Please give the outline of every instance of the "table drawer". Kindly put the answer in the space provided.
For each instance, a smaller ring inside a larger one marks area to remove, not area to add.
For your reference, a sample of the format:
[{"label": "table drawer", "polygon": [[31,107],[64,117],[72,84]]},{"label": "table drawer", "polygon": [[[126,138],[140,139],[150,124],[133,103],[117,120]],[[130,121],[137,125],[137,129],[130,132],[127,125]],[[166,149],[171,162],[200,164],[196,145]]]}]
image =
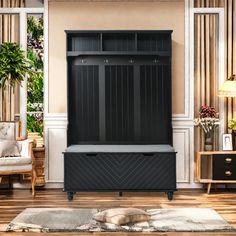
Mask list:
[{"label": "table drawer", "polygon": [[213,179],[216,180],[236,180],[236,155],[234,154],[214,154],[213,157]]}]

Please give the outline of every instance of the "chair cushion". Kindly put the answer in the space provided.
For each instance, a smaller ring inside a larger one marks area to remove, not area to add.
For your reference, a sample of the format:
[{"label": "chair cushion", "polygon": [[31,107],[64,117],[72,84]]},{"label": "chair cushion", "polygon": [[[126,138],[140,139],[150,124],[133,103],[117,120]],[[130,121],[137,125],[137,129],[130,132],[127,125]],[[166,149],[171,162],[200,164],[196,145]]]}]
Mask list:
[{"label": "chair cushion", "polygon": [[12,172],[12,174],[14,174],[13,172],[18,173],[31,171],[32,169],[32,164],[27,164],[25,165],[21,165],[1,166],[0,164],[0,175],[4,173],[1,172]]},{"label": "chair cushion", "polygon": [[0,140],[0,157],[15,156],[20,156],[21,149],[21,145],[17,141],[7,140]]},{"label": "chair cushion", "polygon": [[116,224],[117,225],[122,225],[126,224],[139,222],[144,221],[148,221],[150,218],[149,214],[144,211],[140,209],[134,208],[113,208],[115,209],[111,209],[105,210],[94,215],[93,218],[98,221],[100,222]]},{"label": "chair cushion", "polygon": [[0,158],[0,166],[9,166],[20,165],[31,164],[31,158],[29,157],[24,157],[21,156],[17,157],[4,157]]}]

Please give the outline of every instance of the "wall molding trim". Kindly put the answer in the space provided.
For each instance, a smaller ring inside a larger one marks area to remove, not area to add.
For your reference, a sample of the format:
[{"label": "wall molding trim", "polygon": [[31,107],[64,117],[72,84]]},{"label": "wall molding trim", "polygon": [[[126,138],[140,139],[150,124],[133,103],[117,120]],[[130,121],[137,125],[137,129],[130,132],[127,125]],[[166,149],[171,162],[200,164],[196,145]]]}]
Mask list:
[{"label": "wall molding trim", "polygon": [[64,170],[63,151],[65,150],[67,141],[66,132],[67,134],[67,126],[65,122],[60,123],[59,121],[53,122],[53,121],[50,123],[45,125],[44,133],[46,150],[45,148],[45,174],[46,182],[50,182],[57,183],[63,182],[64,176]]},{"label": "wall molding trim", "polygon": [[[46,150],[45,153],[45,172],[46,182],[49,183],[63,183],[63,173],[57,173],[55,172],[59,170],[63,172],[63,157],[62,153],[65,149],[66,147],[67,137],[66,138],[67,125],[68,121],[67,120],[67,114],[65,113],[52,113],[48,114],[48,113],[44,115],[44,133]],[[54,186],[56,188],[57,185],[50,185],[46,184],[46,187],[50,186]]]},{"label": "wall molding trim", "polygon": [[59,127],[57,126],[63,127],[67,129],[68,120],[67,119],[67,114],[65,113],[51,113],[44,116],[44,123],[45,127]]},{"label": "wall molding trim", "polygon": [[177,167],[176,165],[177,177],[177,183],[190,183],[190,157],[189,159],[190,153],[190,144],[189,140],[190,136],[190,130],[189,128],[175,127],[173,129],[173,145],[177,153],[176,156],[176,161]]}]

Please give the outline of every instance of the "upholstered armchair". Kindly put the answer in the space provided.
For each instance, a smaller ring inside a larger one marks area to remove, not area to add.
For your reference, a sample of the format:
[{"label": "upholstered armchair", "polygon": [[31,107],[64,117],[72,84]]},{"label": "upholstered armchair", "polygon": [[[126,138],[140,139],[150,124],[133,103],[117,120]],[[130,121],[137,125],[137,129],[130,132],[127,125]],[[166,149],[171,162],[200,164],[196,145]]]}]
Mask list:
[{"label": "upholstered armchair", "polygon": [[16,140],[20,138],[17,135],[17,123],[13,122],[0,122],[0,176],[8,175],[21,174],[30,174],[31,176],[32,195],[35,196],[35,188],[36,172],[34,168],[34,162],[32,148],[33,141],[29,140]]}]

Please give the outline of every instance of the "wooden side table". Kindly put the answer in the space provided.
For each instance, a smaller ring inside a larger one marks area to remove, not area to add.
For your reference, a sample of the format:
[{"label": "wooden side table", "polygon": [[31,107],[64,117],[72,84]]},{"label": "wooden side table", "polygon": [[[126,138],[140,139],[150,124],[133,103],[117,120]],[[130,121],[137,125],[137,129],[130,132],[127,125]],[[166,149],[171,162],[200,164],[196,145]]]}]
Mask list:
[{"label": "wooden side table", "polygon": [[200,152],[197,152],[196,167],[196,180],[201,183],[205,183],[208,184],[207,192],[209,195],[211,188],[211,184],[214,183],[236,183],[236,151],[204,151]]},{"label": "wooden side table", "polygon": [[43,147],[35,147],[37,148],[33,148],[33,152],[35,165],[36,175],[37,173],[36,182],[36,186],[39,187],[43,187],[45,184],[45,175],[44,171],[45,157],[45,148]]}]

